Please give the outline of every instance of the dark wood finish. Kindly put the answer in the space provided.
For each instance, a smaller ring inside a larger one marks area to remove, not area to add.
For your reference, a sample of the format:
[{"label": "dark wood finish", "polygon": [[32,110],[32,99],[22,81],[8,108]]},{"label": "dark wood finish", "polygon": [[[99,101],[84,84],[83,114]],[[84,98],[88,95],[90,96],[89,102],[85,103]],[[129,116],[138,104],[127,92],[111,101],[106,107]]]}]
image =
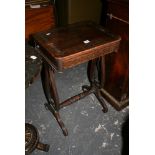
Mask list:
[{"label": "dark wood finish", "polygon": [[[119,46],[118,42],[120,41],[120,38],[113,36],[109,32],[105,33],[106,30],[96,25],[92,22],[87,22],[83,23],[73,24],[67,27],[53,29],[42,32],[36,33],[33,37],[37,44],[39,44],[41,51],[42,49],[42,54],[47,61],[51,61],[53,65],[56,69],[61,71],[64,69],[69,68],[74,66],[88,61],[97,58],[102,55],[110,53],[117,50]],[[86,44],[85,45],[84,41],[89,39],[90,43]]]},{"label": "dark wood finish", "polygon": [[44,144],[40,142],[39,141],[39,136],[38,131],[32,124],[26,123],[25,124],[25,154],[29,154],[31,153],[36,149],[38,149],[42,151],[48,152],[50,146],[48,144]]},{"label": "dark wood finish", "polygon": [[105,82],[105,57],[101,57],[101,86],[103,89]]},{"label": "dark wood finish", "polygon": [[[25,86],[26,88],[30,86],[38,76],[41,70],[42,62],[40,55],[35,51],[37,50],[32,47],[26,42],[25,45]],[[35,59],[31,59],[34,57],[35,55]]]},{"label": "dark wood finish", "polygon": [[64,124],[61,119],[59,114],[58,111],[60,109],[59,98],[57,91],[56,85],[54,77],[54,72],[50,66],[45,62],[43,63],[43,67],[41,75],[42,82],[43,88],[46,98],[48,102],[49,103],[45,103],[45,107],[53,114],[62,130],[64,135],[67,136],[68,134],[68,132],[64,125]]},{"label": "dark wood finish", "polygon": [[108,14],[112,14],[112,15],[117,17],[124,21],[129,22],[129,1],[127,0],[107,0],[108,4],[107,6],[108,6],[107,12]]},{"label": "dark wood finish", "polygon": [[122,40],[121,39],[120,47],[117,53],[111,55],[107,55],[106,58],[106,75],[104,88],[102,92],[103,96],[118,110],[120,110],[127,106],[129,102],[129,20],[129,5],[128,0],[108,0],[107,3],[108,8],[107,9],[107,16],[106,27],[112,32],[121,36]]},{"label": "dark wood finish", "polygon": [[[26,38],[25,47],[25,84],[26,88],[31,85],[33,81],[34,81],[39,73],[40,73],[41,67],[42,62],[41,59],[36,51],[36,49],[31,46],[30,46],[29,42],[30,40],[30,36],[34,33],[45,30],[55,27],[55,22],[54,5],[51,5],[49,1],[50,0],[25,0],[25,40]],[[31,5],[39,5],[39,8],[31,8]],[[32,59],[31,59],[31,56],[35,56],[38,58],[34,60]]]},{"label": "dark wood finish", "polygon": [[[92,93],[94,93],[99,101],[103,109],[103,112],[107,112],[108,109],[101,95],[101,89],[104,84],[105,63],[104,58],[105,55],[115,52],[117,52],[121,38],[117,36],[110,33],[106,30],[92,22],[81,22],[83,23],[78,23],[70,25],[66,27],[54,29],[34,34],[33,37],[39,52],[43,59],[44,63],[42,73],[42,79],[43,87],[48,103],[45,104],[48,109],[52,112],[55,117],[65,136],[67,136],[68,132],[63,123],[59,114],[59,110],[63,107],[72,104],[72,103],[85,97]],[[90,82],[90,86],[83,86],[82,89],[83,92],[68,99],[60,103],[55,81],[54,76],[54,71],[62,71],[67,68],[69,68],[88,61],[89,61],[88,70],[88,75]],[[101,83],[97,82],[97,78],[95,72],[97,69],[97,62],[100,61],[100,67],[102,71],[102,75],[103,79],[102,79]],[[85,40],[88,43],[84,43]]]},{"label": "dark wood finish", "polygon": [[49,5],[45,7],[35,8],[26,7],[25,10],[25,38],[28,39],[29,39],[30,35],[34,33],[42,31],[55,27],[55,16],[54,7],[53,5]]}]

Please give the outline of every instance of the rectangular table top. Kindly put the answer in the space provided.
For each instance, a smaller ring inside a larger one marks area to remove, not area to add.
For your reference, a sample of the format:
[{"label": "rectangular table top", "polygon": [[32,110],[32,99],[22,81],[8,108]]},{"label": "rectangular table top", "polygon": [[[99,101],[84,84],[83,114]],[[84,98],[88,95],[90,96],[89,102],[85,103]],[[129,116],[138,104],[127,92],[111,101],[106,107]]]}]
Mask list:
[{"label": "rectangular table top", "polygon": [[34,34],[33,37],[36,43],[39,45],[40,49],[40,53],[48,63],[50,63],[55,69],[60,70],[66,69],[74,66],[88,61],[99,57],[112,52],[117,51],[121,38],[118,36],[110,33],[102,27],[92,22],[88,21],[89,22],[82,22],[73,24],[63,27],[52,29]]}]

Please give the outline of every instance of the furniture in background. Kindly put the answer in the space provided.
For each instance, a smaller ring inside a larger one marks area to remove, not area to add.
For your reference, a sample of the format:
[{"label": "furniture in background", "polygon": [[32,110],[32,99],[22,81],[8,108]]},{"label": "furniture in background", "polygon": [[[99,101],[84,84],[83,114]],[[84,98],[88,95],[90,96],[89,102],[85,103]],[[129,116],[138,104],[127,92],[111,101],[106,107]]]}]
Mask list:
[{"label": "furniture in background", "polygon": [[49,147],[51,147],[47,144],[44,144],[39,142],[39,136],[38,131],[32,124],[26,123],[25,124],[25,154],[27,154],[27,155],[31,153],[36,149],[37,149],[47,152],[49,151]]},{"label": "furniture in background", "polygon": [[[31,35],[34,33],[45,30],[55,27],[55,23],[54,6],[50,4],[48,0],[26,0],[25,3],[25,52],[25,87],[28,88],[40,73],[42,65],[42,61],[40,56],[36,51],[34,47],[30,46],[29,42],[31,41]],[[39,141],[39,137],[37,129],[31,124],[25,123],[25,154],[29,154],[35,150],[36,148],[40,150],[48,152],[49,148],[49,145],[40,143]]]},{"label": "furniture in background", "polygon": [[56,21],[55,9],[54,4],[53,6],[50,2],[49,4],[49,0],[37,0],[29,1],[31,0],[26,0],[25,7],[25,37],[28,41],[29,40],[31,35],[34,33],[38,32],[52,28],[54,28],[56,23],[55,21]]},{"label": "furniture in background", "polygon": [[103,4],[103,9],[101,17],[101,24],[105,26],[109,30],[114,33],[120,35],[122,39],[120,45],[120,47],[117,53],[114,53],[110,55],[107,55],[105,59],[106,61],[106,75],[104,89],[102,90],[102,94],[103,94],[105,99],[106,99],[118,110],[120,110],[125,107],[129,104],[129,1],[127,0],[102,0]]},{"label": "furniture in background", "polygon": [[[101,27],[92,22],[81,22],[64,27],[48,30],[34,34],[33,36],[36,46],[36,48],[42,57],[43,58],[42,79],[43,88],[45,93],[46,98],[48,102],[45,105],[53,114],[62,130],[64,135],[67,136],[68,132],[63,122],[60,117],[59,110],[64,107],[71,104],[76,101],[79,100],[92,93],[94,93],[102,107],[104,112],[108,111],[107,107],[101,94],[101,89],[104,85],[105,73],[105,55],[118,51],[120,40],[121,40],[119,36],[114,35]],[[81,64],[85,62],[89,62],[88,69],[88,77],[90,81],[90,86],[86,86],[86,85],[82,87],[83,92],[68,99],[60,103],[54,76],[54,72],[59,71],[64,72],[62,71],[66,69]],[[100,82],[96,79],[95,74],[96,65],[99,61],[101,72],[101,80]]]},{"label": "furniture in background", "polygon": [[38,76],[41,70],[42,62],[40,55],[37,53],[35,49],[26,42],[25,45],[25,87],[28,88],[34,81]]},{"label": "furniture in background", "polygon": [[[26,87],[33,82],[33,78],[36,77],[35,74],[38,75],[39,72],[41,67],[41,59],[37,53],[34,47],[29,44],[31,40],[31,35],[34,33],[49,29],[54,28],[56,23],[55,20],[55,9],[54,5],[51,4],[49,0],[25,0],[25,42],[25,63],[26,71],[25,69],[26,83]],[[36,57],[33,57],[34,56]]]}]

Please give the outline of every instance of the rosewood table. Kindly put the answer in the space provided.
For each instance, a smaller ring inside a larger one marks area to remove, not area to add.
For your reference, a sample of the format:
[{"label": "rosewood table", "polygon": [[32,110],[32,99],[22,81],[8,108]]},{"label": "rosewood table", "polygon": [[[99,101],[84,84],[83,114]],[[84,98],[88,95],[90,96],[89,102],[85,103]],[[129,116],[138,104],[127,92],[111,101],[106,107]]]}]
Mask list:
[{"label": "rosewood table", "polygon": [[[73,24],[63,27],[49,30],[33,34],[33,37],[37,51],[39,52],[43,59],[43,66],[41,74],[43,87],[46,98],[48,102],[45,105],[53,114],[62,130],[64,135],[67,136],[68,132],[63,122],[60,117],[59,110],[65,106],[72,104],[72,103],[85,97],[92,93],[94,93],[102,107],[104,112],[108,111],[107,107],[103,99],[100,91],[104,84],[105,74],[105,55],[109,54],[113,52],[117,52],[121,38],[109,32],[102,27],[90,21],[82,22]],[[84,62],[88,62],[88,77],[90,82],[90,86],[86,85],[82,86],[82,91],[81,93],[70,98],[60,103],[54,76],[55,71],[63,72],[65,69],[73,67]],[[101,76],[100,80],[97,80],[95,72],[98,65],[101,71],[100,77]]]}]

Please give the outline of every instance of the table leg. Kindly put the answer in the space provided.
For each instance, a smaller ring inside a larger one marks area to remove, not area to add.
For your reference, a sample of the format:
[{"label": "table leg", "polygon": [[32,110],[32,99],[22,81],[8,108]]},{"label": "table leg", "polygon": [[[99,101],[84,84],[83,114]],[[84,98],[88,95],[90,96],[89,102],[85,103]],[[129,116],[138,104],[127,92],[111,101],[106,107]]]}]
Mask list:
[{"label": "table leg", "polygon": [[27,123],[25,123],[25,154],[28,155],[33,152],[36,148],[40,150],[48,152],[50,146],[48,144],[44,144],[39,141],[39,134],[37,128],[31,124]]},{"label": "table leg", "polygon": [[52,112],[58,123],[62,130],[64,135],[67,136],[68,134],[68,132],[66,128],[65,127],[65,126],[60,117],[59,111],[60,107],[59,98],[57,91],[56,85],[54,77],[54,72],[49,65],[45,62],[43,64],[42,73],[41,71],[42,84],[44,92],[46,98],[48,103],[45,104],[45,107]]},{"label": "table leg", "polygon": [[83,93],[81,93],[70,98],[66,100],[60,104],[60,108],[61,108],[68,105],[72,104],[72,103],[85,97],[92,93],[94,93],[97,98],[99,101],[99,102],[103,108],[103,110],[102,110],[104,113],[108,111],[108,109],[100,92],[100,89],[103,87],[105,79],[105,70],[104,57],[101,57],[100,60],[101,60],[100,66],[102,74],[101,75],[101,83],[97,82],[96,78],[96,74],[95,72],[97,69],[97,62],[99,59],[96,59],[89,61],[88,66],[88,78],[90,82],[90,86],[86,85],[82,86]]},{"label": "table leg", "polygon": [[88,78],[92,87],[93,83],[94,84],[96,78],[95,73],[96,66],[97,60],[98,59],[95,59],[88,62]]},{"label": "table leg", "polygon": [[105,114],[108,110],[107,105],[106,105],[104,100],[101,94],[99,88],[95,93],[96,98],[100,101],[99,102],[103,108],[102,110]]},{"label": "table leg", "polygon": [[101,63],[100,61],[101,75],[101,79],[99,84],[96,80],[95,71],[96,67],[97,68],[96,64],[98,63],[96,62],[100,60],[99,59],[95,59],[89,62],[88,67],[88,77],[90,81],[91,86],[90,87],[88,86],[83,86],[82,89],[85,90],[85,89],[88,90],[93,88],[94,89],[94,93],[97,98],[99,101],[99,102],[103,108],[103,111],[104,113],[108,111],[107,105],[106,105],[102,96],[100,92],[100,89],[104,86],[105,78],[105,59],[106,58],[102,57],[100,59]]},{"label": "table leg", "polygon": [[104,87],[105,79],[105,57],[103,55],[100,59],[101,63],[100,61],[101,72],[101,76],[100,74],[101,78],[100,77],[101,84],[102,89]]},{"label": "table leg", "polygon": [[59,98],[56,85],[54,76],[54,72],[50,66],[45,62],[44,61],[41,75],[42,79],[42,83],[45,95],[48,102],[45,105],[53,114],[62,130],[64,135],[67,136],[68,134],[68,132],[65,126],[60,117],[59,110],[63,107],[69,105],[78,100],[79,100],[92,93],[94,93],[102,107],[103,107],[103,111],[104,113],[108,111],[108,109],[100,92],[100,91],[104,84],[105,78],[105,64],[104,57],[101,57],[100,60],[101,75],[101,79],[100,82],[97,82],[96,78],[96,74],[95,72],[97,68],[96,64],[99,59],[95,59],[90,61],[88,65],[88,77],[90,82],[90,86],[85,85],[83,86],[82,87],[83,92],[68,99],[61,103],[59,102]]}]

